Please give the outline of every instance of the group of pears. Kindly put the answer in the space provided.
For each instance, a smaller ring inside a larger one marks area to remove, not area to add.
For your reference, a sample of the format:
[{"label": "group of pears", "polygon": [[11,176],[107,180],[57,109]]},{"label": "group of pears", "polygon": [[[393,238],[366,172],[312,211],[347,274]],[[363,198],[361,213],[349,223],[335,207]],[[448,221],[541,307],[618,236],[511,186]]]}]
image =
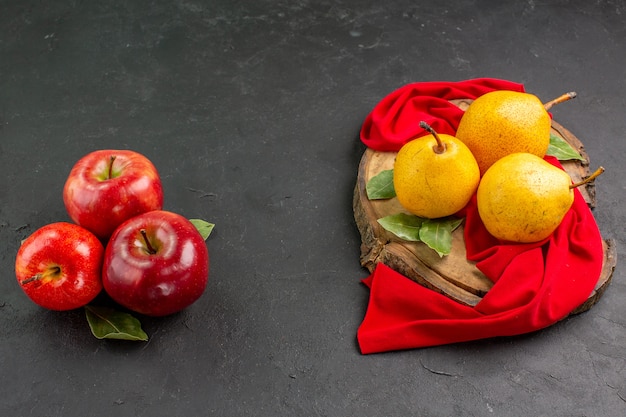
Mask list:
[{"label": "group of pears", "polygon": [[574,202],[574,188],[581,184],[573,184],[569,174],[544,160],[550,141],[551,118],[547,110],[554,104],[575,97],[575,93],[569,93],[544,105],[536,95],[523,92],[499,90],[484,94],[471,103],[461,118],[455,136],[437,133],[424,121],[419,125],[432,134],[407,142],[398,153],[394,164],[393,181],[396,195],[401,205],[414,215],[432,219],[453,215],[466,206],[476,193],[478,213],[488,232],[497,238],[506,241],[526,243],[541,241],[551,235],[561,222]]}]

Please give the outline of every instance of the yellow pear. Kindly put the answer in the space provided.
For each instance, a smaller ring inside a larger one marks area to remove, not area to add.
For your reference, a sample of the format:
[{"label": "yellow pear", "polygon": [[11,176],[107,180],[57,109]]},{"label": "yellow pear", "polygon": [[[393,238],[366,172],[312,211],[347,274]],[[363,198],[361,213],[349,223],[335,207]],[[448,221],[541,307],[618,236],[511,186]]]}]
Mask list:
[{"label": "yellow pear", "polygon": [[467,109],[461,119],[455,136],[467,145],[476,159],[482,176],[493,163],[509,154],[519,152],[527,152],[543,158],[548,148],[550,137],[551,119],[544,105],[534,94],[504,90],[499,90],[484,94],[472,102]]},{"label": "yellow pear", "polygon": [[506,156],[494,163],[483,175],[477,190],[477,199],[478,213],[486,228],[494,236],[502,240],[527,243],[540,241],[550,236],[561,223],[574,201],[574,188],[592,180],[603,171],[603,167],[597,170],[594,174],[579,184],[572,184],[569,174],[535,155],[527,153],[515,153]]},{"label": "yellow pear", "polygon": [[428,218],[438,218],[454,214],[464,207],[476,191],[480,178],[479,168],[474,157],[468,148],[460,141],[453,136],[444,134],[437,134],[426,122],[421,122],[420,126],[429,131],[431,135],[415,139],[406,143],[399,151],[394,162],[393,181],[396,195],[401,205],[408,211],[418,216]]}]

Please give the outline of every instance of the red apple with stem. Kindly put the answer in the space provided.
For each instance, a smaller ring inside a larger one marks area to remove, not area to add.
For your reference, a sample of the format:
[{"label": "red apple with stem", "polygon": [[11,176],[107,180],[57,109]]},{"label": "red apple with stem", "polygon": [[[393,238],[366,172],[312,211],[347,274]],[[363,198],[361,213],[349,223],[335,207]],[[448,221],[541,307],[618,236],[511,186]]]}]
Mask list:
[{"label": "red apple with stem", "polygon": [[189,220],[178,214],[167,211],[158,210],[142,214],[127,220],[115,230],[106,247],[102,274],[104,289],[114,301],[135,312],[150,316],[163,316],[175,313],[194,303],[203,293],[208,282],[209,260],[208,251],[205,241],[196,228]]},{"label": "red apple with stem", "polygon": [[41,227],[24,240],[17,253],[15,265],[15,272],[18,283],[27,296],[35,303],[45,308],[59,311],[75,309],[84,306],[93,300],[102,291],[101,273],[104,251],[104,247],[98,238],[86,229],[74,224],[63,222],[58,222]]},{"label": "red apple with stem", "polygon": [[112,233],[122,222],[147,211],[160,210],[163,204],[163,192],[160,177],[155,167],[149,159],[140,153],[128,150],[99,150],[90,153],[78,160],[70,172],[63,190],[63,199],[68,214],[73,221],[91,231],[102,240],[108,239]]}]

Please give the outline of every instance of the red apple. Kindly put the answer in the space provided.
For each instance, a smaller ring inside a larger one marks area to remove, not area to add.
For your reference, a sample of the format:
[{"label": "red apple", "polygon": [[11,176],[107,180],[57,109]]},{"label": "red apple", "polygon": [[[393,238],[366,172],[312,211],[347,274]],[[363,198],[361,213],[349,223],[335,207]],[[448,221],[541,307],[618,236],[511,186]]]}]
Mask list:
[{"label": "red apple", "polygon": [[164,316],[180,311],[195,302],[203,293],[207,285],[209,265],[208,249],[204,240],[193,224],[182,215],[162,210],[158,210],[142,214],[126,221],[115,230],[106,247],[103,269],[103,283],[105,290],[111,298],[121,305],[135,312],[150,316]]},{"label": "red apple", "polygon": [[106,240],[121,223],[137,215],[154,210],[161,210],[163,203],[163,193],[161,181],[156,168],[148,158],[141,154],[128,150],[99,150],[90,153],[79,160],[70,171],[63,190],[63,199],[68,214],[73,221],[91,231],[102,240]]},{"label": "red apple", "polygon": [[16,278],[22,289],[31,300],[42,307],[53,310],[70,310],[84,306],[94,299],[102,290],[101,273],[104,251],[104,247],[98,238],[86,229],[74,224],[63,222],[59,222],[43,226],[25,239],[17,253],[15,265]]}]

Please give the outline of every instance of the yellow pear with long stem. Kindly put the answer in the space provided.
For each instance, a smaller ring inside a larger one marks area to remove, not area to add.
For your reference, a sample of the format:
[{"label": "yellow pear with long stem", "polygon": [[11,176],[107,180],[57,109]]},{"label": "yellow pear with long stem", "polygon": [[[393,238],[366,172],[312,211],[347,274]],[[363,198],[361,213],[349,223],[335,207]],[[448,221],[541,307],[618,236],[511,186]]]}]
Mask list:
[{"label": "yellow pear with long stem", "polygon": [[480,180],[480,174],[478,166],[474,157],[467,146],[453,136],[445,134],[439,134],[425,122],[421,122],[420,126],[432,134],[406,142],[399,151],[394,162],[393,181],[397,199],[404,208],[411,213],[424,218],[439,218],[454,214],[465,206],[475,192]]},{"label": "yellow pear with long stem", "polygon": [[456,133],[456,137],[467,145],[475,157],[479,166],[481,175],[495,162],[506,155],[519,152],[527,152],[543,158],[548,148],[550,140],[551,120],[548,110],[554,105],[576,97],[576,93],[572,92],[564,94],[555,99],[543,104],[537,96],[528,93],[504,90],[497,90],[485,94],[479,97],[471,103],[461,118]]},{"label": "yellow pear with long stem", "polygon": [[561,223],[574,202],[574,188],[592,181],[605,170],[601,167],[590,176],[579,183],[573,184],[568,173],[537,156],[529,153],[515,153],[506,156],[494,163],[484,174],[477,189],[477,205],[479,215],[489,233],[501,240],[524,243],[538,242],[550,236]]}]

